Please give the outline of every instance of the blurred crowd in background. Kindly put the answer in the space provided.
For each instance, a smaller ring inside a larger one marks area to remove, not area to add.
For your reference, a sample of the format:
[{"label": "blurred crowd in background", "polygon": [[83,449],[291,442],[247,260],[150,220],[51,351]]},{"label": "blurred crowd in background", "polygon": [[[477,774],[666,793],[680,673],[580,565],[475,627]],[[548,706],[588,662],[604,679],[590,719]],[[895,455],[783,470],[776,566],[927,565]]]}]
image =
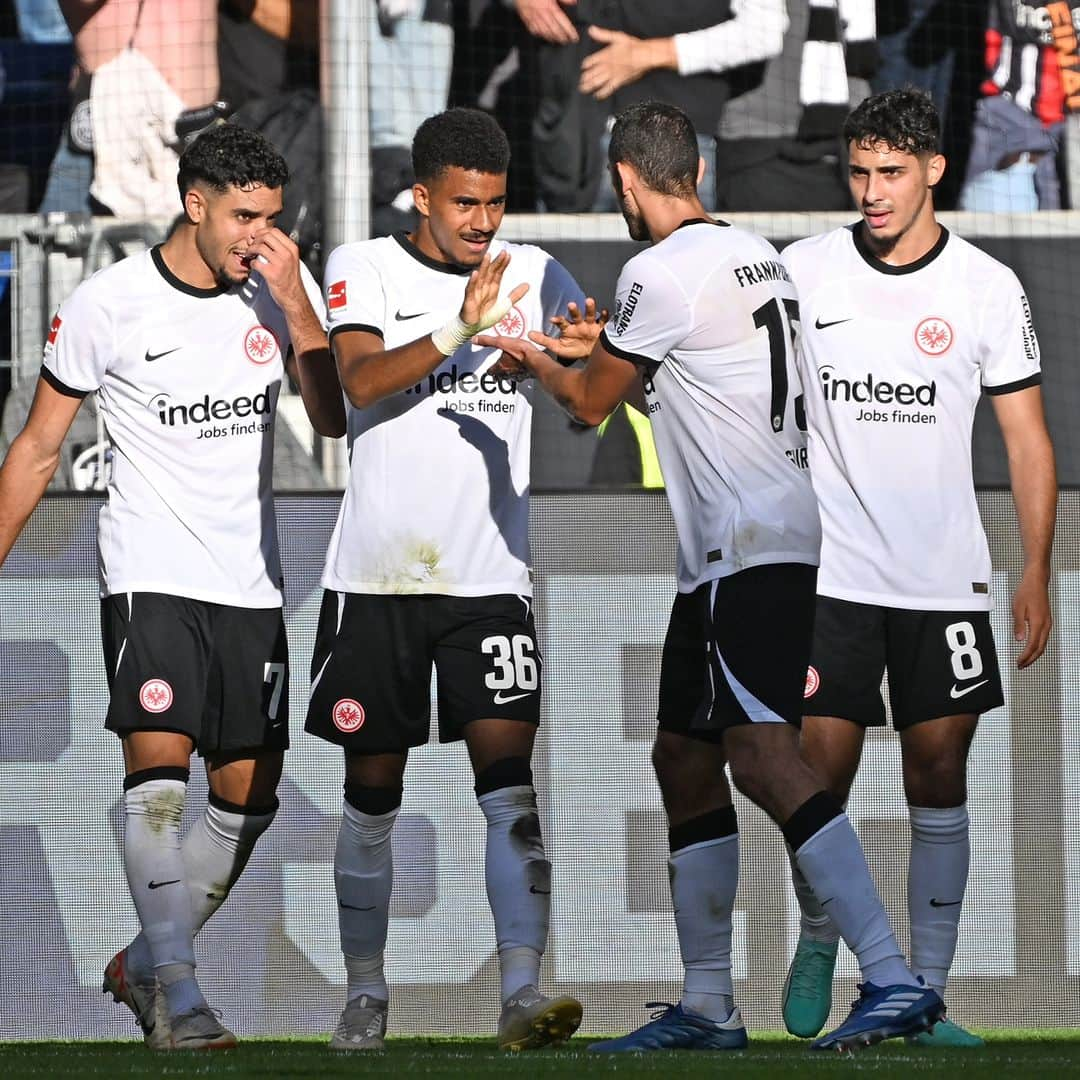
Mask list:
[{"label": "blurred crowd in background", "polygon": [[[937,208],[999,213],[1080,207],[1080,0],[487,0],[321,0],[329,14],[365,19],[372,235],[383,235],[414,224],[410,143],[420,121],[450,105],[479,106],[495,115],[512,140],[508,206],[511,211],[581,213],[616,210],[606,175],[606,140],[612,115],[630,101],[651,97],[680,105],[694,120],[707,169],[700,194],[712,212],[849,210],[842,118],[867,94],[910,84],[931,93],[941,115],[948,168],[935,196]],[[320,0],[0,0],[0,211],[170,220],[179,212],[176,161],[186,141],[225,117],[261,130],[282,151],[292,172],[279,225],[295,236],[312,271],[321,275],[324,123],[339,97],[335,81],[365,69],[363,56],[349,73],[334,72],[320,85]],[[619,410],[595,439],[568,428],[561,412],[540,408],[533,419],[536,445],[558,438],[559,453],[543,455],[533,481],[543,486],[659,484],[645,418]],[[34,381],[12,388],[12,253],[0,243],[0,452],[29,407]],[[336,475],[317,444],[282,429],[276,443],[278,486],[314,488]],[[77,462],[105,460],[105,436],[91,409],[57,485],[99,487],[99,471],[81,481]]]},{"label": "blurred crowd in background", "polygon": [[[707,205],[717,211],[845,210],[844,150],[836,133],[847,109],[867,93],[910,84],[931,92],[944,119],[944,149],[951,163],[938,197],[939,208],[1021,212],[1069,207],[1080,198],[1070,116],[1080,107],[1079,3],[1012,0],[617,0],[368,0],[356,8],[367,19],[373,228],[378,235],[409,224],[412,213],[409,143],[419,121],[450,103],[491,110],[512,137],[511,210],[585,212],[615,209],[606,181],[605,138],[612,113],[631,100],[656,97],[682,106],[695,121],[708,171],[702,188]],[[318,0],[8,0],[0,5],[0,212],[51,211],[128,216],[176,213],[175,164],[184,140],[222,116],[259,128],[279,145],[293,169],[295,190],[286,211],[308,250],[318,245],[321,127]]]}]

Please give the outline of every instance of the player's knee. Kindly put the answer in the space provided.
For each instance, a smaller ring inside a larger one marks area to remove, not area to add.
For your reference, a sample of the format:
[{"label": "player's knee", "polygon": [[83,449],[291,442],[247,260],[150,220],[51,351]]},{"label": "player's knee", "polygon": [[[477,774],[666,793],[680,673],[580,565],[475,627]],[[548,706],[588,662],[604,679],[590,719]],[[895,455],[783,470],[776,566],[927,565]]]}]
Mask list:
[{"label": "player's knee", "polygon": [[651,756],[652,764],[662,791],[665,791],[677,785],[685,785],[690,777],[702,771],[702,761],[692,751],[692,747],[701,745],[686,739],[668,737],[664,732],[660,732],[655,741]]},{"label": "player's knee", "polygon": [[927,759],[904,760],[903,777],[906,801],[911,805],[924,807],[945,808],[962,805],[966,800],[966,760],[946,755],[937,760]]},{"label": "player's knee", "polygon": [[519,756],[508,756],[495,761],[478,772],[475,779],[475,791],[478,799],[500,789],[516,787],[533,787],[533,776],[529,759]]},{"label": "player's knee", "polygon": [[665,809],[670,820],[684,820],[695,817],[712,807],[718,798],[730,798],[723,770],[725,760],[719,747],[694,740],[667,737],[660,732],[653,749],[652,760]]},{"label": "player's knee", "polygon": [[346,779],[344,786],[344,797],[349,806],[361,813],[373,816],[385,815],[394,811],[400,807],[403,795],[403,785],[373,786]]}]

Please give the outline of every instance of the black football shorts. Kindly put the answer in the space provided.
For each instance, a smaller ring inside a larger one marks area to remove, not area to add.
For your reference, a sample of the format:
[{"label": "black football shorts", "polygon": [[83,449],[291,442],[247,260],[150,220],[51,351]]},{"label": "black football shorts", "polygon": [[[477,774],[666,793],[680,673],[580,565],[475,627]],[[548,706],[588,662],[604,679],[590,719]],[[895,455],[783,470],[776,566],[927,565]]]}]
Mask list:
[{"label": "black football shorts", "polygon": [[676,596],[662,653],[658,719],[658,729],[711,742],[721,742],[728,727],[750,723],[786,722],[797,726],[801,721],[803,693],[813,625],[817,567],[800,564],[772,564],[753,567],[699,586],[695,591]]},{"label": "black football shorts", "polygon": [[440,742],[460,740],[464,725],[476,719],[514,719],[539,724],[542,660],[538,649],[531,598],[515,595],[464,597],[428,594],[355,594],[326,591],[323,598],[311,668],[311,692],[305,730],[352,752],[365,754],[402,753],[429,740],[432,666],[436,675]]},{"label": "black football shorts", "polygon": [[1004,703],[996,651],[988,612],[921,611],[890,608],[819,596],[814,638],[803,706],[804,715],[835,716],[868,727],[885,725],[886,715],[881,690],[883,674],[888,670],[888,691],[894,726],[898,730],[937,717],[988,712]]},{"label": "black football shorts", "polygon": [[105,727],[121,735],[138,730],[174,731],[190,735],[203,758],[242,752],[279,751],[288,747],[288,648],[282,609],[240,608],[165,594],[137,592],[106,597],[101,604],[103,648],[111,697]]}]

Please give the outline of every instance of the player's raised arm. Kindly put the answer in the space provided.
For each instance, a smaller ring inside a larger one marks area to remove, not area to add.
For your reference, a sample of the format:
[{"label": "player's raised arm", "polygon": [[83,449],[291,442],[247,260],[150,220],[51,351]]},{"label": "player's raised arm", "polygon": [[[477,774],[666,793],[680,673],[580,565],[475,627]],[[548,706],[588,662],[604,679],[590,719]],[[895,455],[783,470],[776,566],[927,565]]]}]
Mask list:
[{"label": "player's raised arm", "polygon": [[23,428],[13,441],[0,470],[0,566],[4,562],[30,515],[46,489],[58,465],[62,443],[83,400],[83,395],[61,392],[43,377],[39,380],[29,415]]},{"label": "player's raised arm", "polygon": [[[598,426],[619,403],[634,393],[641,372],[635,364],[608,351],[599,335],[603,323],[595,324],[595,333],[576,329],[580,324],[571,323],[568,316],[567,326],[573,328],[567,342],[536,333],[530,335],[536,343],[499,336],[479,336],[476,343],[502,349],[504,356],[520,367],[520,372],[534,376],[551,396],[580,423],[590,426]],[[570,368],[564,364],[576,358],[588,332],[593,342],[586,365],[582,368]],[[560,359],[553,358],[538,345],[551,349]],[[514,370],[503,362],[503,370]]]},{"label": "player's raised arm", "polygon": [[386,350],[380,329],[373,327],[343,330],[333,336],[333,348],[342,387],[354,408],[362,408],[406,389],[431,373],[445,359],[483,330],[495,325],[528,291],[528,284],[519,284],[503,298],[499,296],[503,275],[510,261],[509,253],[504,251],[493,257],[486,255],[470,276],[460,310],[440,328],[409,343]]},{"label": "player's raised arm", "polygon": [[285,318],[291,342],[291,349],[287,362],[289,373],[297,383],[311,424],[319,435],[335,438],[345,434],[345,416],[340,387],[332,361],[326,332],[305,285],[298,247],[292,239],[277,228],[269,228],[259,235],[246,254],[265,281]]},{"label": "player's raised arm", "polygon": [[1016,507],[1024,552],[1024,572],[1013,597],[1012,608],[1015,639],[1025,643],[1017,662],[1018,668],[1023,669],[1036,661],[1044,652],[1052,626],[1049,598],[1050,561],[1056,513],[1057,491],[1054,452],[1046,425],[1040,386],[1031,386],[1013,393],[991,396],[1006,447],[1013,499]]}]

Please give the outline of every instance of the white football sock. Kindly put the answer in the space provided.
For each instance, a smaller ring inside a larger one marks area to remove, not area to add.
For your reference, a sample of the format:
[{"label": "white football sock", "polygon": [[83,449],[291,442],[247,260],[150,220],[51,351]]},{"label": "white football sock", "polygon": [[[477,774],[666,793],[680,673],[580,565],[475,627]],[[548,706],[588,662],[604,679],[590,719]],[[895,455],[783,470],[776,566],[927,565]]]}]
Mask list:
[{"label": "white football sock", "polygon": [[[242,813],[224,809],[211,801],[185,837],[181,849],[187,886],[191,901],[193,930],[196,935],[208,919],[221,905],[245,867],[257,840],[271,824],[276,813],[276,808],[260,813]],[[127,949],[127,967],[135,981],[146,982],[153,973],[153,964],[145,935],[140,933]]]},{"label": "white football sock", "polygon": [[791,879],[800,910],[800,937],[827,944],[833,944],[839,941],[840,932],[821,906],[798,866],[793,853],[788,846],[787,851],[791,867]]},{"label": "white football sock", "polygon": [[739,841],[736,833],[691,845],[672,852],[669,861],[669,878],[680,952],[685,970],[682,1004],[685,1009],[718,1022],[727,1020],[734,1006],[731,968],[732,918],[739,876]]},{"label": "white football sock", "polygon": [[194,980],[193,920],[180,843],[180,829],[187,784],[178,779],[148,779],[125,791],[124,866],[130,890],[146,939],[154,968],[158,973],[167,997],[170,1016],[206,1004]]},{"label": "white football sock", "polygon": [[538,983],[540,960],[547,941],[550,909],[551,867],[545,856],[534,789],[530,784],[498,788],[479,797],[478,801],[487,821],[485,864],[486,891],[494,919],[500,960],[501,992],[503,1004],[524,985]]},{"label": "white football sock", "polygon": [[950,808],[934,808],[910,807],[911,841],[908,881],[908,899],[911,935],[912,970],[923,978],[943,999],[948,975],[955,955],[961,914],[968,877],[970,858],[969,822],[966,804]]},{"label": "white football sock", "polygon": [[388,928],[390,899],[393,880],[392,829],[400,808],[376,815],[363,813],[345,801],[336,847],[334,869],[341,945],[344,954],[347,977],[347,1000],[351,1001],[363,994],[385,1002],[389,995],[384,973],[383,958]]},{"label": "white football sock", "polygon": [[843,939],[859,961],[864,981],[880,986],[918,984],[906,966],[866,863],[859,841],[846,814],[840,813],[829,821],[800,846],[795,853],[796,863],[823,907],[837,926]]}]

